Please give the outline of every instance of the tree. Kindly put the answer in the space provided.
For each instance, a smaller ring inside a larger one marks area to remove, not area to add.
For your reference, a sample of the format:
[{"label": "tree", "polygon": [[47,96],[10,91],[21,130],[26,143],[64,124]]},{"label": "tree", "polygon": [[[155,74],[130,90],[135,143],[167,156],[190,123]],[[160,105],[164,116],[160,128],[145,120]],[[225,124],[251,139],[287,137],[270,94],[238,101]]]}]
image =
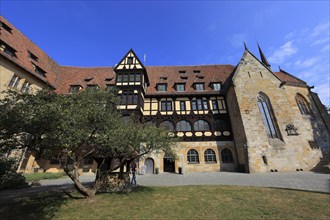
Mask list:
[{"label": "tree", "polygon": [[[171,146],[174,139],[164,130],[155,126],[145,127],[132,117],[123,117],[116,107],[116,96],[100,91],[91,93],[85,92],[69,95],[62,95],[47,91],[40,91],[35,94],[21,94],[8,90],[6,98],[0,101],[0,106],[2,110],[0,114],[0,140],[1,151],[9,153],[12,149],[27,148],[38,153],[38,157],[59,159],[66,173],[72,180],[77,191],[88,198],[93,197],[102,185],[102,175],[106,175],[118,169],[122,178],[125,168],[129,170],[130,163],[137,158],[149,153],[162,151],[171,152]],[[96,178],[93,186],[89,188],[81,184],[79,180],[78,170],[80,162],[86,158],[93,158],[97,164]]]}]

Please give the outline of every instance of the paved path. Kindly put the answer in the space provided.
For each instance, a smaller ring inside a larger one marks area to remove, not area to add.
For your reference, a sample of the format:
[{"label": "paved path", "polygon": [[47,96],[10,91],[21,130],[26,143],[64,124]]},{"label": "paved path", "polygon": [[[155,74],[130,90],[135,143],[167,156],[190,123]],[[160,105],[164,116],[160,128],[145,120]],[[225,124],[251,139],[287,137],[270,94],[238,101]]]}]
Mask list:
[{"label": "paved path", "polygon": [[[330,193],[330,175],[326,174],[321,174],[309,172],[285,173],[252,174],[221,172],[209,172],[207,173],[194,173],[182,175],[167,173],[156,175],[152,174],[144,175],[137,175],[137,181],[138,185],[149,186],[170,186],[193,185],[232,185],[245,186],[268,187],[294,189]],[[64,178],[51,180],[40,180],[41,186],[37,187],[22,189],[0,191],[0,205],[5,204],[9,201],[30,196],[39,192],[52,191],[67,191],[73,188],[73,182],[68,177]],[[91,182],[95,179],[95,175],[89,173],[81,175],[80,178],[81,182],[86,183]]]},{"label": "paved path", "polygon": [[[310,172],[279,173],[255,174],[234,173],[226,172],[208,172],[206,173],[193,173],[182,175],[169,173],[165,173],[157,175],[150,174],[146,175],[138,175],[137,178],[138,185],[149,186],[168,186],[191,185],[228,185],[251,186],[264,187],[287,188],[330,193],[330,175]],[[72,184],[71,180],[67,178],[52,180],[46,180],[40,181],[43,186],[55,185]],[[85,174],[80,177],[81,182],[90,182],[94,180],[95,176],[92,174]]]}]

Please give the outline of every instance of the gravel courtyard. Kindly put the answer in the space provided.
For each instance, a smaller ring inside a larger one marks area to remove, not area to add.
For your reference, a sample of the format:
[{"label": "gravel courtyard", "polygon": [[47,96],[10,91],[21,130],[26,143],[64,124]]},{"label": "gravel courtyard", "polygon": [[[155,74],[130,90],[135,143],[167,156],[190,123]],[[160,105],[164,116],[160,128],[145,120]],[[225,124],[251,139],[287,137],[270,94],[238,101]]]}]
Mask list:
[{"label": "gravel courtyard", "polygon": [[[155,175],[156,174],[137,175],[137,181],[138,185],[149,186],[168,186],[191,185],[232,185],[245,186],[268,187],[283,188],[304,190],[330,193],[330,175],[310,172],[277,173],[257,174],[234,173],[226,172],[209,172],[207,173],[193,173],[182,175],[170,173],[166,173]],[[67,178],[61,178],[63,179],[49,180],[44,180],[40,181],[42,186],[72,184],[71,180]],[[80,178],[82,182],[89,182],[94,180],[95,176],[91,173],[85,173]]]}]

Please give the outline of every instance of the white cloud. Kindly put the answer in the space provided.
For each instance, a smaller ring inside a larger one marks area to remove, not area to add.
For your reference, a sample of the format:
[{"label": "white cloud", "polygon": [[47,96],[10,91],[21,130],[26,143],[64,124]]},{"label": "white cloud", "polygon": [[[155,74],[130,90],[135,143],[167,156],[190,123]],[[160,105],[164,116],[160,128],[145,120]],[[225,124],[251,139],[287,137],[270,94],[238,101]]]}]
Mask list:
[{"label": "white cloud", "polygon": [[311,36],[313,36],[314,37],[319,35],[324,32],[329,33],[329,30],[330,22],[326,22],[328,23],[324,23],[316,26],[313,30],[311,34]]},{"label": "white cloud", "polygon": [[330,37],[326,37],[326,38],[319,39],[314,41],[310,46],[319,45],[319,44],[328,43],[330,39]]},{"label": "white cloud", "polygon": [[280,49],[276,51],[270,56],[269,61],[272,62],[279,64],[283,62],[285,58],[289,57],[289,56],[294,54],[299,50],[291,44],[294,41],[289,41],[287,42],[279,48]]},{"label": "white cloud", "polygon": [[315,58],[311,58],[304,60],[297,60],[295,63],[295,67],[300,68],[305,68],[313,66],[317,61],[317,58],[313,57]]},{"label": "white cloud", "polygon": [[330,45],[328,44],[324,46],[320,51],[323,53],[329,53],[330,47]]},{"label": "white cloud", "polygon": [[293,38],[296,34],[295,35],[295,31],[293,32],[291,32],[284,37],[285,40],[289,40]]}]

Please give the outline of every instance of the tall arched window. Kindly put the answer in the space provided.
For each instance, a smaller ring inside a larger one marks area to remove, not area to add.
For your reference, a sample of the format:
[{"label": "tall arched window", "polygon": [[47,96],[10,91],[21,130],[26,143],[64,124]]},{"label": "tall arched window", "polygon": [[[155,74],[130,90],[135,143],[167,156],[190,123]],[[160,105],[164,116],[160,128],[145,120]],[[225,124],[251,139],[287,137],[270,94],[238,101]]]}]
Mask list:
[{"label": "tall arched window", "polygon": [[192,149],[190,149],[187,154],[187,159],[188,163],[199,163],[199,159],[198,152],[196,150]]},{"label": "tall arched window", "polygon": [[184,120],[180,121],[176,124],[176,131],[191,131],[191,126],[189,122]]},{"label": "tall arched window", "polygon": [[170,131],[173,131],[174,129],[174,124],[170,121],[162,121],[164,122],[160,123],[160,127]]},{"label": "tall arched window", "polygon": [[222,150],[221,154],[222,162],[225,163],[232,163],[234,162],[233,157],[231,150],[230,150],[226,148]]},{"label": "tall arched window", "polygon": [[280,138],[279,130],[276,124],[275,116],[274,115],[272,111],[271,105],[268,97],[263,93],[259,93],[258,98],[258,106],[261,113],[266,130],[268,136],[272,138]]},{"label": "tall arched window", "polygon": [[209,131],[210,129],[208,122],[204,120],[197,120],[194,124],[194,130],[197,131]]},{"label": "tall arched window", "polygon": [[302,115],[310,115],[311,113],[311,109],[310,111],[309,105],[307,101],[302,95],[298,94],[297,93],[295,100],[296,98],[296,102],[300,111]]},{"label": "tall arched window", "polygon": [[212,149],[208,149],[206,150],[205,150],[204,154],[204,158],[206,163],[216,163],[216,157],[215,153]]}]

